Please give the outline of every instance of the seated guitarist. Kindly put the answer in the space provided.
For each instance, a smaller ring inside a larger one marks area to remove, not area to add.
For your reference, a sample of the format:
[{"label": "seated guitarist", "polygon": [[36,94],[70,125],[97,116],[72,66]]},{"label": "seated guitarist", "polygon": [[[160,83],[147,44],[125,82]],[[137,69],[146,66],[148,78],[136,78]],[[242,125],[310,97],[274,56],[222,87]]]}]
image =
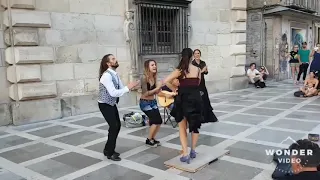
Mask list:
[{"label": "seated guitarist", "polygon": [[[166,85],[162,87],[161,91],[173,92],[177,92],[177,90],[179,85],[179,81],[180,80],[176,79],[174,80],[170,83],[166,83]],[[174,103],[172,103],[167,107],[171,110],[173,109]],[[162,94],[161,95],[159,94],[158,96],[161,96]]]}]

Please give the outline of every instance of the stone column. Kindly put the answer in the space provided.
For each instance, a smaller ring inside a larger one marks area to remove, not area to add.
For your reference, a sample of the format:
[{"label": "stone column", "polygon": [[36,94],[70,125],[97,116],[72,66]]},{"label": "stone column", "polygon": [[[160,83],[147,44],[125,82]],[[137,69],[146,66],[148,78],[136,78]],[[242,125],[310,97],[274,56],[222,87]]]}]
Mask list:
[{"label": "stone column", "polygon": [[[10,0],[8,4],[6,0],[2,0],[1,5],[5,8],[3,22],[6,27],[5,34],[4,36],[6,45],[8,46],[5,51],[5,60],[9,65],[7,68],[7,79],[11,84],[9,88],[9,95],[12,100],[12,108],[13,124],[17,125],[39,120],[48,120],[62,117],[61,116],[61,109],[60,100],[56,99],[57,93],[56,82],[52,81],[42,81],[40,65],[44,63],[53,63],[54,59],[54,52],[52,47],[39,47],[38,28],[51,28],[50,12],[35,11],[35,0]],[[45,109],[47,108],[51,109],[50,113]]]},{"label": "stone column", "polygon": [[232,67],[230,79],[230,90],[242,89],[243,88],[247,86],[248,84],[247,78],[245,76],[246,51],[246,30],[247,10],[246,12],[247,6],[247,0],[231,0],[231,34],[232,38],[231,53],[232,58],[235,58],[235,67]]}]

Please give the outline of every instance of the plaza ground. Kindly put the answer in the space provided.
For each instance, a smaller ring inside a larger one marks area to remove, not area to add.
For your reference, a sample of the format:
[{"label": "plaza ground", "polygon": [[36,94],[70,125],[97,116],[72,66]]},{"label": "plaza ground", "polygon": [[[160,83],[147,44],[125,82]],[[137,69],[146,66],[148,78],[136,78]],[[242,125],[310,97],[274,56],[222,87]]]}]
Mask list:
[{"label": "plaza ground", "polygon": [[[108,132],[108,127],[101,115],[97,113],[17,127],[0,127],[0,179],[7,180],[22,180],[26,179],[41,180],[55,179],[60,180],[150,180],[186,180],[190,179],[199,180],[271,180],[271,174],[275,167],[270,156],[265,153],[266,149],[274,149],[285,148],[295,140],[305,137],[310,132],[320,132],[320,97],[304,98],[295,98],[292,93],[299,88],[288,81],[267,83],[268,87],[264,89],[249,88],[237,91],[211,94],[210,97],[215,113],[219,118],[220,122],[203,125],[200,131],[201,134],[198,145],[206,145],[230,150],[230,154],[225,156],[198,172],[193,174],[171,169],[164,166],[164,162],[177,156],[181,148],[178,135],[178,129],[167,125],[162,126],[157,138],[162,142],[162,146],[155,148],[147,148],[144,144],[148,131],[147,127],[129,129],[122,127],[119,137],[116,150],[121,153],[122,161],[114,162],[109,160],[101,154]],[[139,112],[139,107],[132,107],[128,109],[120,109],[120,115],[130,112]]]}]

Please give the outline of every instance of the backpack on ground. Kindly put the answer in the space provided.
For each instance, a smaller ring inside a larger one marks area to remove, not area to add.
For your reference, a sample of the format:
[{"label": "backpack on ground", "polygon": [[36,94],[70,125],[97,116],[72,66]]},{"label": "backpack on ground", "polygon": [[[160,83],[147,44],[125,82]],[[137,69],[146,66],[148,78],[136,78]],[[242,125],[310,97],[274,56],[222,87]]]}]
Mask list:
[{"label": "backpack on ground", "polygon": [[141,113],[137,113],[131,112],[132,113],[124,114],[123,117],[125,127],[130,128],[136,128],[141,127],[146,125],[145,121],[146,117],[145,116],[140,114]]},{"label": "backpack on ground", "polygon": [[294,96],[297,97],[303,97],[305,94],[301,91],[296,91],[295,93],[294,91]]}]

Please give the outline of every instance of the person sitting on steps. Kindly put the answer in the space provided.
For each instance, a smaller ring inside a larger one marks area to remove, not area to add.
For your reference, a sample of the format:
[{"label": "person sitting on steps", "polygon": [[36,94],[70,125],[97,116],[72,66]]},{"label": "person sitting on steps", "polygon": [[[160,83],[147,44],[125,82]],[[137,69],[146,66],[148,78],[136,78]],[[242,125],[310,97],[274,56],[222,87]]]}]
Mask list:
[{"label": "person sitting on steps", "polygon": [[269,73],[266,67],[265,66],[261,66],[259,72],[261,73],[263,80],[266,80],[269,74]]},{"label": "person sitting on steps", "polygon": [[319,81],[316,77],[315,79],[316,75],[315,77],[315,72],[311,71],[310,74],[309,78],[305,81],[304,87],[301,87],[300,90],[304,93],[304,97],[309,97],[316,96],[318,95],[318,91],[317,89],[319,82]]},{"label": "person sitting on steps", "polygon": [[262,74],[256,69],[256,64],[251,62],[250,67],[247,71],[247,75],[249,79],[249,82],[255,85],[256,88],[260,88],[261,87],[260,84],[261,82],[265,82],[264,81]]}]

